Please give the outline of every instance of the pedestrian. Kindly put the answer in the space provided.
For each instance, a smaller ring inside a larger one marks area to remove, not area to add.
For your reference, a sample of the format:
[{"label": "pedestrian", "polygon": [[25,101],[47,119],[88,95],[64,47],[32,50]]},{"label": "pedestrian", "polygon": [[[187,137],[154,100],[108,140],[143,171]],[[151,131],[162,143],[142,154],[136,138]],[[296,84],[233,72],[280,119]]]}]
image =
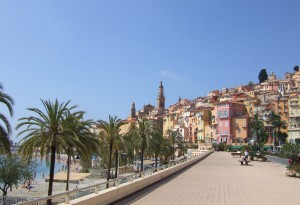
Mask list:
[{"label": "pedestrian", "polygon": [[243,162],[245,162],[245,164],[248,164],[248,158],[249,154],[247,148],[244,153],[244,157],[242,161]]},{"label": "pedestrian", "polygon": [[42,174],[42,178],[44,179],[44,171]]}]

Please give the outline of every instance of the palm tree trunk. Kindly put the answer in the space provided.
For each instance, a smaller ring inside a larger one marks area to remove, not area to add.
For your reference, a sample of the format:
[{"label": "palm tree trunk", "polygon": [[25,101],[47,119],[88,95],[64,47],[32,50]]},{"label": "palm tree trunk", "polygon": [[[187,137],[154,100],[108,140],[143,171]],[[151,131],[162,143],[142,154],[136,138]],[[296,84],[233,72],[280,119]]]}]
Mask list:
[{"label": "palm tree trunk", "polygon": [[172,149],[173,147],[172,152],[173,152],[172,155],[172,160],[175,160],[175,146],[173,144]]},{"label": "palm tree trunk", "polygon": [[141,153],[141,173],[144,169],[144,148],[142,148]]},{"label": "palm tree trunk", "polygon": [[156,167],[155,171],[157,171],[158,163],[158,156],[159,155],[155,154],[155,167]]},{"label": "palm tree trunk", "polygon": [[69,191],[69,186],[70,172],[70,165],[71,157],[69,153],[68,153],[67,157],[68,155],[67,160],[67,178],[66,187],[66,191]]},{"label": "palm tree trunk", "polygon": [[[112,155],[113,144],[111,142],[110,144],[109,159],[108,167],[107,178],[107,182],[109,181],[110,177],[110,171],[111,167]],[[106,187],[107,188],[109,188],[109,183],[107,183]]]},{"label": "palm tree trunk", "polygon": [[119,169],[118,164],[118,150],[116,150],[115,153],[115,168],[116,166],[115,173],[115,178],[119,177],[117,176],[118,174],[118,167]]},{"label": "palm tree trunk", "polygon": [[[50,166],[50,172],[49,181],[48,192],[48,196],[51,196],[52,194],[53,185],[54,177],[55,162],[56,148],[53,144],[51,147]],[[48,199],[47,202],[48,205],[52,204],[51,199]]]},{"label": "palm tree trunk", "polygon": [[261,138],[257,133],[257,139],[259,150],[261,150]]}]

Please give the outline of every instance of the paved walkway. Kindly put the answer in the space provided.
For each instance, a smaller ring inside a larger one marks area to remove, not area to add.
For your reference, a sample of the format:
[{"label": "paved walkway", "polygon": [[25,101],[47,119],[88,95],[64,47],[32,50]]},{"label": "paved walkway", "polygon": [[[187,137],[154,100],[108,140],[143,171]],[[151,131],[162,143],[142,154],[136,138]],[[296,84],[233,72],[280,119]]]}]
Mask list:
[{"label": "paved walkway", "polygon": [[154,205],[158,204],[171,205],[194,205],[248,205],[258,204],[263,205],[300,205],[300,178],[288,177],[284,175],[284,166],[271,162],[259,162],[255,161],[251,162],[249,166],[243,166],[237,161],[241,158],[232,158],[229,152],[215,152],[202,161],[187,169],[173,176],[147,188],[128,198],[115,204],[119,204]]}]

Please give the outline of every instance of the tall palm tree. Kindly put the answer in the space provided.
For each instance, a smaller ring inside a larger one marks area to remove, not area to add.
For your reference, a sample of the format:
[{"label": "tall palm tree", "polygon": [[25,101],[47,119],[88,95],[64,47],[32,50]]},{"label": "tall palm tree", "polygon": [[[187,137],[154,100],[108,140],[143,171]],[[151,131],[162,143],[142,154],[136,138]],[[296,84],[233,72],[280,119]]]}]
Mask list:
[{"label": "tall palm tree", "polygon": [[167,133],[168,131],[168,135],[167,137],[171,144],[172,148],[172,160],[176,159],[175,158],[175,153],[177,149],[181,148],[184,153],[183,138],[179,133],[179,131],[168,130]]},{"label": "tall palm tree", "polygon": [[137,137],[137,145],[139,149],[140,153],[141,163],[141,171],[145,170],[144,169],[144,156],[146,148],[150,145],[149,144],[150,140],[154,133],[155,125],[152,121],[145,118],[144,118],[137,120],[136,126],[131,127],[129,131],[131,134]]},{"label": "tall palm tree", "polygon": [[[100,120],[98,121],[99,125],[99,128],[103,130],[102,131],[100,134],[100,136],[104,138],[104,140],[108,143],[109,149],[109,159],[108,164],[107,181],[109,181],[109,178],[112,161],[112,154],[114,150],[112,149],[116,148],[115,144],[118,140],[120,137],[120,131],[121,131],[120,127],[125,124],[125,123],[120,120],[122,119],[118,119],[117,116],[111,117],[113,116],[109,116],[109,120],[108,121]],[[109,186],[107,183],[107,187]]]},{"label": "tall palm tree", "polygon": [[273,111],[272,111],[269,116],[269,121],[272,125],[273,126],[273,130],[276,134],[274,138],[274,145],[277,145],[278,140],[281,129],[286,129],[287,125],[286,126],[286,122],[281,120],[281,116],[277,114]]},{"label": "tall palm tree", "polygon": [[264,132],[264,125],[263,121],[259,116],[257,112],[251,119],[250,117],[250,126],[251,134],[256,134],[257,138],[257,141],[259,150],[261,150],[261,137]]},{"label": "tall palm tree", "polygon": [[153,153],[154,153],[155,162],[155,166],[157,169],[158,165],[158,158],[163,152],[163,148],[168,146],[168,140],[165,140],[167,139],[163,137],[163,134],[161,130],[157,130],[150,139],[150,148]]},{"label": "tall palm tree", "polygon": [[95,136],[90,130],[93,124],[93,120],[83,120],[84,112],[79,112],[71,113],[69,112],[66,116],[63,122],[64,131],[63,133],[64,143],[61,143],[60,146],[61,152],[66,153],[68,157],[67,158],[67,176],[66,191],[70,190],[69,189],[70,169],[70,165],[71,159],[72,157],[74,161],[77,154],[81,157],[81,161],[85,162],[89,162],[93,154],[96,154],[99,144],[99,140]]},{"label": "tall palm tree", "polygon": [[[3,146],[4,149],[6,153],[10,153],[10,142],[9,137],[11,134],[12,130],[10,124],[8,120],[4,114],[0,112],[0,122],[2,121],[4,124],[4,126],[0,124],[0,145]],[[14,102],[12,98],[7,94],[4,92],[3,91],[3,87],[1,83],[0,84],[0,103],[3,103],[7,108],[11,117],[13,116],[13,108]]]},{"label": "tall palm tree", "polygon": [[[72,132],[68,129],[69,125],[66,121],[66,117],[71,111],[78,106],[73,106],[69,107],[70,101],[63,103],[59,103],[57,99],[54,102],[41,100],[45,110],[45,112],[37,108],[28,108],[29,111],[32,111],[35,116],[25,117],[19,119],[20,123],[16,127],[17,130],[22,127],[26,128],[20,132],[19,132],[18,136],[24,136],[20,142],[20,147],[19,151],[22,155],[28,159],[30,159],[37,150],[39,150],[41,158],[45,157],[48,162],[50,156],[50,170],[48,192],[48,196],[52,195],[56,154],[61,152],[63,147],[77,144],[76,143],[76,136],[72,137],[63,137]],[[48,200],[47,204],[51,203],[51,200]]]}]

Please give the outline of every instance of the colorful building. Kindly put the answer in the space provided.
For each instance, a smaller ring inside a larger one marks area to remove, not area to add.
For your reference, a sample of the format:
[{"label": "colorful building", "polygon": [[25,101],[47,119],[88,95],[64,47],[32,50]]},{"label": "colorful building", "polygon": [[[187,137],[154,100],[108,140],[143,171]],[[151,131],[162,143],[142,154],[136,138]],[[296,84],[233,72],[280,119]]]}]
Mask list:
[{"label": "colorful building", "polygon": [[233,118],[238,117],[245,116],[246,112],[244,104],[226,101],[227,102],[223,102],[217,103],[216,108],[216,113],[217,129],[218,137],[217,141],[220,143],[221,142],[228,143],[232,143],[233,135],[233,131],[232,126]]}]

